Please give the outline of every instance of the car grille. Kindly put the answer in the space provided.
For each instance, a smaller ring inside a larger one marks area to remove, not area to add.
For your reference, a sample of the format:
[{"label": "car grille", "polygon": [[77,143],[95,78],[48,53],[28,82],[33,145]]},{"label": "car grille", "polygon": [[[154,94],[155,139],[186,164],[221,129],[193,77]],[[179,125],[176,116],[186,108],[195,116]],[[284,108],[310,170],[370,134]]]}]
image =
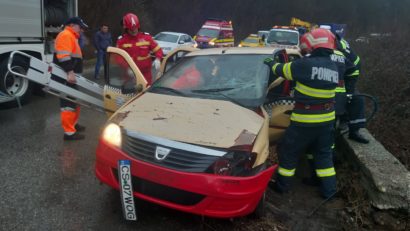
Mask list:
[{"label": "car grille", "polygon": [[165,146],[159,143],[159,146],[166,148],[171,149],[170,153],[162,160],[157,160],[155,156],[155,152],[158,144],[151,142],[130,136],[131,135],[124,134],[123,136],[124,140],[122,145],[125,152],[136,159],[156,165],[180,171],[189,172],[194,172],[201,173],[205,171],[220,157],[211,155],[207,155],[189,151]]},{"label": "car grille", "polygon": [[[188,206],[192,206],[197,204],[203,200],[205,196],[200,194],[194,193],[163,185],[152,182],[138,177],[132,176],[132,183],[133,191],[143,194],[147,196],[162,200],[181,205]],[[118,170],[114,169],[113,168],[113,172],[117,181],[118,181]]]}]

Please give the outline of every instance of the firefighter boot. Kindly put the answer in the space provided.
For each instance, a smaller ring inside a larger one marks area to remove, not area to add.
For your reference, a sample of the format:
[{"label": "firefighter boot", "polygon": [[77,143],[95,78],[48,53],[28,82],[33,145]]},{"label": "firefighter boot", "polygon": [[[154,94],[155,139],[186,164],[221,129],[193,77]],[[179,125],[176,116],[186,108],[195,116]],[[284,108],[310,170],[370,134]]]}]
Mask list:
[{"label": "firefighter boot", "polygon": [[65,141],[78,140],[82,140],[86,137],[85,136],[77,133],[72,134],[74,135],[70,135],[64,134],[64,139]]},{"label": "firefighter boot", "polygon": [[369,143],[369,140],[365,138],[360,134],[358,130],[354,131],[349,132],[349,136],[348,138],[355,141],[360,143],[367,144]]}]

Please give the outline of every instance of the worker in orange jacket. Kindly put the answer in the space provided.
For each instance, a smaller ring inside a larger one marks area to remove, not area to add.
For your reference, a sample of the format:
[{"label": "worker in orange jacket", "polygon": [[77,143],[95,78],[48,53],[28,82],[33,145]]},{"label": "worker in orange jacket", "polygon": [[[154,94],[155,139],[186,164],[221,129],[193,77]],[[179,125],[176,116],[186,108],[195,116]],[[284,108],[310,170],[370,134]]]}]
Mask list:
[{"label": "worker in orange jacket", "polygon": [[148,85],[152,85],[152,74],[151,69],[152,67],[151,52],[154,53],[156,58],[154,62],[154,65],[157,70],[159,70],[161,60],[163,56],[163,52],[159,45],[157,44],[149,34],[141,32],[140,29],[140,23],[138,18],[135,14],[129,13],[123,17],[122,22],[123,28],[125,29],[125,33],[121,36],[119,38],[117,42],[117,47],[125,50],[131,57],[136,64],[147,81]]},{"label": "worker in orange jacket", "polygon": [[[81,31],[88,27],[80,17],[72,17],[66,21],[64,30],[57,35],[55,42],[55,53],[53,62],[62,68],[67,74],[67,80],[61,82],[73,88],[76,88],[76,80],[75,73],[81,73],[83,68],[82,59],[82,53],[78,41]],[[80,113],[80,107],[73,102],[65,99],[60,100],[62,126],[64,130],[64,140],[79,140],[84,139],[84,135],[78,134],[78,132],[84,131],[85,127],[78,124],[77,123]]]}]

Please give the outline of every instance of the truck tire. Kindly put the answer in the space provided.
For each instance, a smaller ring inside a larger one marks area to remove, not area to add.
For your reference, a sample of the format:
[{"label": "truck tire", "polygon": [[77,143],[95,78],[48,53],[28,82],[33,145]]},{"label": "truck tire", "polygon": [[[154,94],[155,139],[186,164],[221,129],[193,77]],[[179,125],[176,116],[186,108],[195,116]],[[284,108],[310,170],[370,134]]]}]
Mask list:
[{"label": "truck tire", "polygon": [[[32,93],[32,83],[27,79],[17,76],[16,76],[9,72],[8,67],[7,69],[8,57],[0,61],[0,91],[6,94],[13,96],[19,97],[21,104],[24,104],[28,102],[30,97]],[[28,65],[23,59],[16,57],[13,63],[13,70],[20,73],[25,73],[26,66]],[[6,107],[14,107],[18,106],[17,100],[13,100],[0,105]]]}]

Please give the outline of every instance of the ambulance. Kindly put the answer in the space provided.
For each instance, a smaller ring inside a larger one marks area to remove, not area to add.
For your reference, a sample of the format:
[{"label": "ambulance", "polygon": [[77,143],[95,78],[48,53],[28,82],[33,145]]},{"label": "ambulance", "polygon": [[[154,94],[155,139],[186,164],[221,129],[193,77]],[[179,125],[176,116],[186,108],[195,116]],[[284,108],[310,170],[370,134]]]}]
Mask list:
[{"label": "ambulance", "polygon": [[194,38],[197,43],[197,48],[204,48],[225,47],[234,47],[234,36],[232,22],[220,19],[210,18],[205,21],[205,22]]}]

